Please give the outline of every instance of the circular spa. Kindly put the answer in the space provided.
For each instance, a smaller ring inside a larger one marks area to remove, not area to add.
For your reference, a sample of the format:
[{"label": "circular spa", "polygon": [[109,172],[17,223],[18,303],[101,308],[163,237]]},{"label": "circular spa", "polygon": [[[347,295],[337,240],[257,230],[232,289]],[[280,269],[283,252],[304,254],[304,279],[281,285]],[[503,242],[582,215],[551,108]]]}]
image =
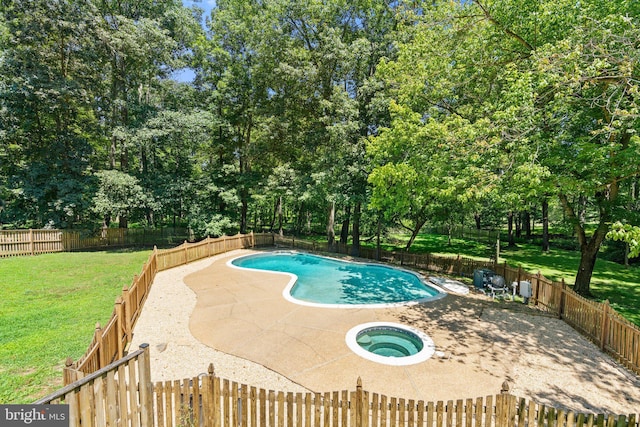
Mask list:
[{"label": "circular spa", "polygon": [[429,336],[414,328],[399,324],[386,322],[372,322],[359,325],[351,329],[346,336],[346,342],[350,349],[363,358],[379,363],[398,366],[410,365],[420,363],[429,359],[435,353],[435,345]]}]

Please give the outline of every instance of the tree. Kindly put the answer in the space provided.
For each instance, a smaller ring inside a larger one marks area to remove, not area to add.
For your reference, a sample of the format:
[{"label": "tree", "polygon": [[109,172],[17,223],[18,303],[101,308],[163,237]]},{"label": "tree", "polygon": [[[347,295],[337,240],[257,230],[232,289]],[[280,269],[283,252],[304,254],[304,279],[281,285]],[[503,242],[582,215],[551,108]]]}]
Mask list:
[{"label": "tree", "polygon": [[94,197],[94,205],[93,210],[104,218],[103,227],[108,227],[112,219],[118,218],[120,228],[127,228],[128,221],[136,210],[141,211],[150,206],[155,202],[146,194],[136,178],[123,172],[112,170],[105,170],[96,174],[99,180],[98,189]]},{"label": "tree", "polygon": [[[638,57],[637,46],[631,41],[637,39],[637,5],[629,2],[524,2],[517,0],[489,3],[477,1],[458,4],[448,3],[438,5],[422,17],[422,22],[406,31],[409,42],[401,45],[398,60],[384,66],[386,80],[398,102],[417,113],[427,127],[431,122],[450,123],[458,129],[475,129],[470,158],[481,156],[483,165],[474,163],[486,173],[480,187],[500,189],[501,198],[512,205],[521,200],[521,193],[535,194],[544,199],[551,191],[558,194],[566,216],[573,224],[581,247],[582,259],[576,278],[576,291],[587,295],[597,252],[612,220],[619,212],[618,188],[621,182],[639,173],[630,160],[637,156],[638,102],[638,68],[631,59]],[[587,236],[585,225],[572,201],[590,200],[599,216],[599,223],[593,236]],[[519,177],[524,169],[530,176],[525,187]]]},{"label": "tree", "polygon": [[2,175],[6,176],[10,195],[6,203],[18,225],[64,227],[73,227],[86,221],[90,202],[91,182],[89,170],[92,151],[91,141],[96,137],[98,124],[92,108],[92,92],[98,81],[93,63],[96,34],[93,30],[91,7],[87,3],[68,1],[53,2],[39,1],[2,1],[5,32],[0,38],[2,45],[2,58],[0,62],[0,136],[2,141],[0,151],[3,158]]}]

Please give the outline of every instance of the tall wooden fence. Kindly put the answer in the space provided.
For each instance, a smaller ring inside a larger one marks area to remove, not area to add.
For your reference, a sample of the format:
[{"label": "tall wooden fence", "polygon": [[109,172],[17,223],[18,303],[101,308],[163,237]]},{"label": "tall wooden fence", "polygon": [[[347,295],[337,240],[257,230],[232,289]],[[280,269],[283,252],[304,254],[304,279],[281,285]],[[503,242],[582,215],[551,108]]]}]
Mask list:
[{"label": "tall wooden fence", "polygon": [[94,233],[85,231],[36,229],[22,230],[0,230],[0,257],[24,255],[30,255],[111,247],[117,247],[137,245],[168,244],[178,243],[185,240],[189,237],[186,229],[176,228],[142,229],[105,228]]},{"label": "tall wooden fence", "polygon": [[116,300],[112,316],[103,328],[97,323],[93,338],[86,353],[76,362],[69,358],[65,364],[64,373],[64,383],[69,384],[88,374],[92,373],[123,357],[132,338],[132,332],[157,272],[161,271],[232,250],[248,248],[256,246],[273,245],[273,235],[239,235],[233,236],[224,236],[216,239],[208,238],[196,243],[185,243],[175,248],[167,250],[159,250],[155,248],[148,260],[143,266],[141,273],[135,276],[131,285],[123,288],[122,293]]},{"label": "tall wooden fence", "polygon": [[320,393],[297,393],[269,390],[218,378],[211,364],[207,373],[189,379],[151,383],[148,345],[143,345],[138,351],[37,402],[39,404],[70,404],[70,427],[87,426],[176,427],[183,426],[240,427],[463,427],[639,427],[637,415],[580,414],[550,407],[507,394],[475,398],[430,402],[419,400],[391,397],[365,391],[358,377],[355,389]]},{"label": "tall wooden fence", "polygon": [[[496,262],[475,260],[461,257],[446,257],[429,254],[414,254],[403,252],[393,252],[368,248],[360,248],[359,257],[420,269],[460,276],[472,277],[476,269],[488,268],[503,276],[506,283],[529,281],[532,286],[532,297],[529,303],[539,309],[556,315],[612,356],[629,369],[640,375],[640,328],[617,313],[607,302],[601,303],[585,299],[576,293],[562,281],[556,282],[546,278],[538,272],[534,274],[518,268],[512,268],[505,263],[497,264]],[[275,236],[275,245],[314,251],[328,251],[327,245],[280,236]],[[335,245],[336,252],[350,255],[352,247],[344,245]]]}]

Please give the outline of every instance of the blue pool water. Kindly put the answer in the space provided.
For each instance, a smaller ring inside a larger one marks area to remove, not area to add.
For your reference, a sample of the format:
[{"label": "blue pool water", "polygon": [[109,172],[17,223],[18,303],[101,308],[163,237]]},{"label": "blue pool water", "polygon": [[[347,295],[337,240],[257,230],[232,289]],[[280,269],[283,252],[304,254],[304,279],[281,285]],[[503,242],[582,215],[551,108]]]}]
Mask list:
[{"label": "blue pool water", "polygon": [[438,290],[425,284],[416,274],[395,268],[378,265],[349,262],[304,253],[284,252],[276,252],[246,256],[234,259],[231,263],[237,267],[290,273],[298,277],[289,292],[294,300],[323,305],[388,305],[428,299],[434,299],[443,296]]}]

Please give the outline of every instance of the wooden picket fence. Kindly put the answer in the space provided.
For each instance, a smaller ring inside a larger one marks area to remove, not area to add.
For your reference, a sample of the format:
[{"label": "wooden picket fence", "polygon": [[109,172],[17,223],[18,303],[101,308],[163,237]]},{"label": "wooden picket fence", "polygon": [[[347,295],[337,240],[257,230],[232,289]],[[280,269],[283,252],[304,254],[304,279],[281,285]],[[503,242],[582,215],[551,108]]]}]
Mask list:
[{"label": "wooden picket fence", "polygon": [[[604,351],[608,353],[629,369],[640,375],[640,328],[624,318],[611,307],[607,301],[601,303],[589,300],[575,293],[564,281],[556,282],[546,278],[540,272],[534,273],[527,272],[519,268],[513,268],[504,263],[499,264],[494,261],[482,261],[459,257],[447,257],[430,254],[415,254],[403,252],[379,251],[369,248],[360,248],[358,256],[362,258],[381,261],[388,263],[452,275],[472,277],[475,270],[488,268],[503,276],[506,283],[529,281],[532,286],[532,297],[529,304],[534,307],[557,316],[600,347]],[[312,251],[328,251],[327,244],[306,241],[290,237],[274,236],[275,245]],[[344,245],[336,245],[337,252],[347,254],[352,253],[352,247]]]},{"label": "wooden picket fence", "polygon": [[188,236],[188,230],[177,228],[143,229],[104,228],[93,233],[85,231],[67,230],[34,229],[24,230],[0,230],[0,257],[27,255],[36,255],[40,254],[102,248],[165,243],[169,244],[184,241]]},{"label": "wooden picket fence", "polygon": [[250,234],[243,235],[239,234],[235,236],[224,236],[216,239],[208,238],[196,243],[184,243],[176,248],[165,250],[154,249],[147,262],[143,265],[141,273],[135,276],[131,285],[123,288],[121,295],[116,298],[113,312],[107,324],[103,328],[100,324],[96,325],[94,335],[86,352],[80,359],[74,362],[71,358],[67,359],[63,373],[64,385],[69,384],[108,365],[124,356],[132,339],[132,333],[157,272],[237,249],[243,249],[258,246],[273,245],[273,236],[269,234],[258,235]]},{"label": "wooden picket fence", "polygon": [[638,415],[580,414],[550,407],[507,394],[484,397],[432,402],[384,396],[364,390],[359,377],[355,389],[320,393],[298,393],[267,390],[217,377],[212,364],[206,373],[187,379],[152,383],[150,377],[150,362],[148,344],[143,344],[140,349],[124,358],[34,403],[37,404],[69,404],[69,427],[104,426],[158,427],[199,426],[222,427],[458,427],[638,427]]}]

